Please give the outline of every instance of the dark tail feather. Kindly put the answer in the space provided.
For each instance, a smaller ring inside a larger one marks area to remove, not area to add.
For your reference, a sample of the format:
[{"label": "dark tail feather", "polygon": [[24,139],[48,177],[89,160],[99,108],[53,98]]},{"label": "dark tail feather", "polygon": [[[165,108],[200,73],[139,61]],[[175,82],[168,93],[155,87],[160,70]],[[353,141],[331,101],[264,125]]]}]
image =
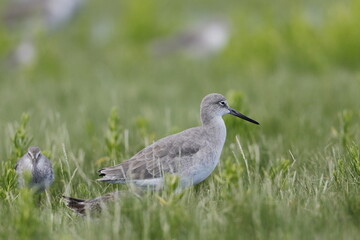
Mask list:
[{"label": "dark tail feather", "polygon": [[64,201],[67,207],[68,207],[77,213],[81,215],[85,215],[86,207],[86,200],[80,199],[64,196],[62,196],[62,198]]},{"label": "dark tail feather", "polygon": [[122,184],[126,183],[126,175],[124,170],[123,167],[119,166],[112,166],[114,167],[103,168],[99,170],[98,169],[99,176],[102,178],[96,179],[97,181],[113,183]]},{"label": "dark tail feather", "polygon": [[84,216],[89,213],[90,215],[93,214],[100,213],[107,203],[113,201],[118,198],[121,194],[122,193],[118,191],[116,192],[112,192],[92,199],[86,200],[69,197],[63,196],[62,197],[66,205],[71,209],[82,216]]}]

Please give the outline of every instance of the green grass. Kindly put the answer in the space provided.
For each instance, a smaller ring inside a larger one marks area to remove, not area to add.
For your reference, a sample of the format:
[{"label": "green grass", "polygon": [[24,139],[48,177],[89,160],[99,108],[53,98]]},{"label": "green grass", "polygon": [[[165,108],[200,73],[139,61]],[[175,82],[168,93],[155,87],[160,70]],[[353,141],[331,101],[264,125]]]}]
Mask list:
[{"label": "green grass", "polygon": [[[104,2],[90,1],[70,25],[53,32],[37,31],[34,38],[39,50],[36,62],[27,67],[16,69],[4,64],[0,65],[0,137],[0,239],[267,239],[357,239],[360,234],[360,128],[358,123],[360,119],[360,31],[358,26],[360,11],[360,1],[275,1],[270,4],[266,1],[182,1],[170,3],[158,0],[136,0],[123,2],[109,1]],[[228,134],[219,165],[212,175],[204,182],[188,189],[178,197],[170,188],[161,193],[149,192],[141,199],[125,196],[97,218],[81,218],[70,211],[59,199],[62,194],[82,198],[90,198],[119,189],[126,191],[127,187],[95,182],[97,169],[126,160],[146,145],[159,138],[199,124],[199,107],[202,97],[211,92],[227,94],[231,106],[262,124],[258,126],[225,115]],[[225,50],[209,59],[198,60],[177,56],[155,59],[148,54],[148,44],[157,37],[173,33],[195,17],[209,14],[227,15],[233,27],[230,41]],[[17,189],[13,165],[30,144],[39,146],[52,162],[55,170],[55,182],[46,194],[42,194],[39,204],[30,191]],[[0,55],[2,61],[21,36],[21,29],[10,29],[0,25]],[[95,35],[101,30],[104,35]]]}]

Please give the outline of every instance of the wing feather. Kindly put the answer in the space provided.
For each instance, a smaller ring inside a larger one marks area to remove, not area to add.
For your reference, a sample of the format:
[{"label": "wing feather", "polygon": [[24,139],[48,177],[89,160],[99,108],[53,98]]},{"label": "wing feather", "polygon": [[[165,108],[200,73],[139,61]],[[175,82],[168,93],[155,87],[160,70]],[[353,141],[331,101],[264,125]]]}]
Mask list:
[{"label": "wing feather", "polygon": [[[103,178],[100,178],[99,181],[125,181],[131,179],[135,180],[138,179],[147,179],[158,178],[162,176],[166,173],[177,173],[180,168],[184,167],[185,162],[184,159],[191,160],[194,154],[196,154],[200,149],[200,144],[195,141],[191,134],[186,134],[186,130],[178,134],[172,135],[156,142],[142,150],[135,155],[130,159],[122,163],[112,167],[104,168],[99,170],[100,174]],[[194,127],[193,132],[197,129]]]}]

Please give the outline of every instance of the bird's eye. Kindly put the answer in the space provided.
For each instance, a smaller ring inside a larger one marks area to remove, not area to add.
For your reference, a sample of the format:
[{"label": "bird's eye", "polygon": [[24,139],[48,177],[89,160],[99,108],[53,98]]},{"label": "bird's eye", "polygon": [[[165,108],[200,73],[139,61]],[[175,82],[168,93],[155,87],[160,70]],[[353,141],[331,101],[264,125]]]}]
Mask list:
[{"label": "bird's eye", "polygon": [[218,103],[222,106],[225,106],[226,104],[226,102],[225,101],[221,101]]}]

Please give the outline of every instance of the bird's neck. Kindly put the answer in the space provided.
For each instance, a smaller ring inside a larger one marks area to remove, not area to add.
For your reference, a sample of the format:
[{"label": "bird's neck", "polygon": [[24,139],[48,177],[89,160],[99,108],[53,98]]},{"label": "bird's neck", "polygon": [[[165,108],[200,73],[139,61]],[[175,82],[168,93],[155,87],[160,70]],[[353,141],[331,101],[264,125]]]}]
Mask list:
[{"label": "bird's neck", "polygon": [[216,116],[206,123],[202,125],[206,130],[207,133],[212,135],[212,139],[218,142],[223,144],[225,142],[226,134],[226,127],[224,122],[221,116]]}]

